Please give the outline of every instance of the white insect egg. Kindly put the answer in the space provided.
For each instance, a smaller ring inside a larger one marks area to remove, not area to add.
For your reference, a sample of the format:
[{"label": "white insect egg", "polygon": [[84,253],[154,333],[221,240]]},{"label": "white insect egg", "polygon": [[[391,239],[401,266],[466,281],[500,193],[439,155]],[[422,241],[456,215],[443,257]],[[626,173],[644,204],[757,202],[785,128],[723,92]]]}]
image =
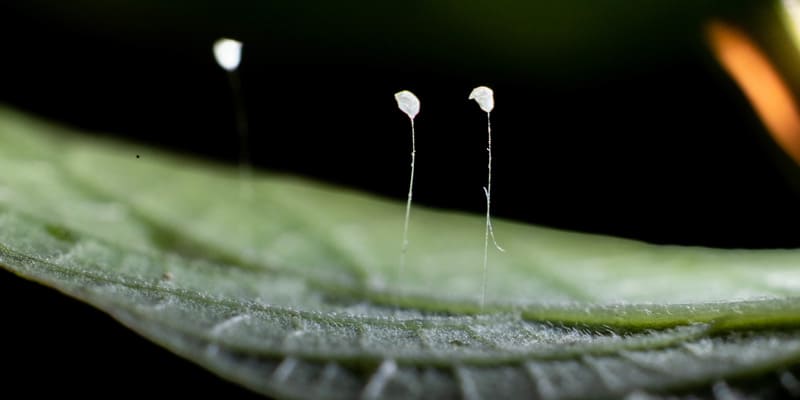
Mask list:
[{"label": "white insect egg", "polygon": [[398,92],[394,95],[400,110],[407,114],[409,118],[413,120],[419,112],[420,108],[420,103],[417,97],[411,92],[407,90],[402,91]]},{"label": "white insect egg", "polygon": [[468,100],[475,100],[478,104],[482,110],[488,113],[492,111],[494,107],[494,102],[493,93],[492,89],[485,86],[479,86],[472,90],[469,96]]},{"label": "white insect egg", "polygon": [[218,64],[224,69],[228,71],[233,71],[237,69],[241,60],[242,43],[236,40],[227,38],[221,38],[214,43],[213,48],[213,53]]},{"label": "white insect egg", "polygon": [[480,86],[473,89],[468,98],[470,100],[475,100],[483,111],[487,113],[487,154],[488,152],[487,185],[483,188],[486,199],[486,219],[484,249],[483,268],[483,276],[482,291],[480,303],[482,309],[485,302],[487,281],[488,259],[488,246],[490,237],[498,250],[502,252],[504,249],[500,247],[495,239],[493,227],[491,221],[491,216],[492,162],[492,142],[490,114],[494,107],[493,90],[485,86]]},{"label": "white insect egg", "polygon": [[405,113],[410,119],[412,144],[411,159],[411,167],[409,188],[404,222],[403,239],[401,252],[400,275],[405,268],[406,254],[408,247],[408,230],[413,192],[413,188],[415,167],[415,156],[416,152],[415,135],[414,119],[419,112],[420,108],[420,101],[412,92],[404,90],[394,94],[399,109]]}]

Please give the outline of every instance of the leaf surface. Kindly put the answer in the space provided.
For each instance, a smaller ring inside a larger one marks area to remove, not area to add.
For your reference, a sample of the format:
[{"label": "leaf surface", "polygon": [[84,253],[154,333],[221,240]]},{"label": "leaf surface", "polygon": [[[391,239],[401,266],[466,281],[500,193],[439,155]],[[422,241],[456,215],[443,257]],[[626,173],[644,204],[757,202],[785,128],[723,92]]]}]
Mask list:
[{"label": "leaf surface", "polygon": [[[292,177],[263,174],[243,182],[234,170],[134,146],[79,135],[6,109],[0,109],[0,261],[9,270],[92,304],[153,341],[225,377],[267,395],[295,398],[451,398],[570,398],[679,393],[753,393],[771,387],[792,393],[793,368],[800,363],[800,269],[800,250],[732,250],[652,245],[629,240],[560,231],[497,220],[494,228],[507,252],[491,254],[487,306],[479,307],[484,220],[480,217],[415,207],[412,214],[411,245],[405,270],[398,270],[403,204]],[[756,388],[740,386],[748,379],[764,381]]]}]

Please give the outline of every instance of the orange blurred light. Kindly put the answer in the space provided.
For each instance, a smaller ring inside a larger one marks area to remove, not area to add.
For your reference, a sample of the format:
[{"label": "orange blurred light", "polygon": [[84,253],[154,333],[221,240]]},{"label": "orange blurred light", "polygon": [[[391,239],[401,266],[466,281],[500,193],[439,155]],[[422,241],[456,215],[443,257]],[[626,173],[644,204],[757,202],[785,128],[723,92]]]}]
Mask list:
[{"label": "orange blurred light", "polygon": [[724,68],[738,84],[775,140],[796,162],[800,165],[800,111],[788,87],[766,56],[744,32],[728,24],[718,21],[712,21],[708,26],[708,36],[715,55]]}]

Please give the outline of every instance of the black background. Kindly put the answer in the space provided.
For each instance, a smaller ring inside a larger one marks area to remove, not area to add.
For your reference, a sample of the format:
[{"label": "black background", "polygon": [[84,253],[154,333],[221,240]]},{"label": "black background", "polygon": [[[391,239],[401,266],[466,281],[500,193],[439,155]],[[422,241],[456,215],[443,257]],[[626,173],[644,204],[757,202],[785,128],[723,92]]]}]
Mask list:
[{"label": "black background", "polygon": [[[492,114],[494,141],[493,211],[495,216],[566,229],[621,236],[657,243],[729,247],[797,247],[800,243],[800,217],[795,167],[771,141],[740,92],[715,63],[704,40],[703,25],[711,18],[723,18],[744,28],[768,47],[773,39],[762,26],[779,24],[775,16],[747,1],[733,2],[724,9],[709,1],[682,13],[679,1],[672,13],[621,26],[594,26],[589,12],[584,33],[579,22],[529,47],[474,41],[484,31],[470,32],[388,4],[385,10],[353,7],[327,17],[310,2],[268,18],[278,29],[259,25],[262,8],[244,0],[225,7],[206,2],[142,7],[121,3],[109,7],[79,1],[72,7],[41,0],[0,5],[3,45],[0,62],[0,103],[106,136],[115,136],[235,165],[239,154],[228,78],[211,57],[211,41],[227,34],[245,40],[241,76],[251,132],[250,149],[256,168],[311,177],[403,201],[407,188],[410,142],[407,118],[395,107],[393,92],[409,88],[421,98],[422,110],[417,119],[417,174],[414,204],[483,213],[485,170],[485,114],[465,98],[475,85],[489,85],[495,90],[497,107]],[[236,389],[135,335],[95,310],[5,272],[0,274],[0,298],[3,302],[2,342],[8,349],[2,390],[29,390],[33,394],[103,394],[113,387],[137,395],[201,394]],[[640,11],[628,4],[628,15],[609,17],[636,21]],[[567,5],[546,10],[557,17],[571,12]],[[142,383],[130,386],[130,372]],[[343,23],[319,23],[340,18]],[[535,24],[545,17],[531,16]]]}]

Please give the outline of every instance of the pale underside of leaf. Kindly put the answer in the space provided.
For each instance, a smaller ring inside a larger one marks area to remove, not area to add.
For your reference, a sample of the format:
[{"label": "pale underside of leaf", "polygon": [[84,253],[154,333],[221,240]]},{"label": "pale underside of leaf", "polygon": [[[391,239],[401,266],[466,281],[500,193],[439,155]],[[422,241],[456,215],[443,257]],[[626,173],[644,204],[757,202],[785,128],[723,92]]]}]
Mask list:
[{"label": "pale underside of leaf", "polygon": [[800,307],[796,297],[800,291],[800,252],[792,250],[749,251],[655,246],[640,242],[557,231],[502,221],[494,223],[504,234],[505,253],[493,255],[488,304],[482,311],[479,304],[482,218],[420,209],[411,232],[417,245],[409,254],[405,274],[397,276],[398,226],[402,226],[402,205],[293,178],[263,175],[253,180],[254,194],[248,201],[237,197],[237,171],[149,151],[146,163],[129,155],[140,151],[113,143],[88,140],[4,109],[0,119],[0,263],[17,274],[46,284],[102,309],[141,334],[227,378],[264,393],[281,397],[332,398],[372,397],[569,398],[591,395],[615,397],[637,392],[661,393],[777,371],[800,363]]}]

